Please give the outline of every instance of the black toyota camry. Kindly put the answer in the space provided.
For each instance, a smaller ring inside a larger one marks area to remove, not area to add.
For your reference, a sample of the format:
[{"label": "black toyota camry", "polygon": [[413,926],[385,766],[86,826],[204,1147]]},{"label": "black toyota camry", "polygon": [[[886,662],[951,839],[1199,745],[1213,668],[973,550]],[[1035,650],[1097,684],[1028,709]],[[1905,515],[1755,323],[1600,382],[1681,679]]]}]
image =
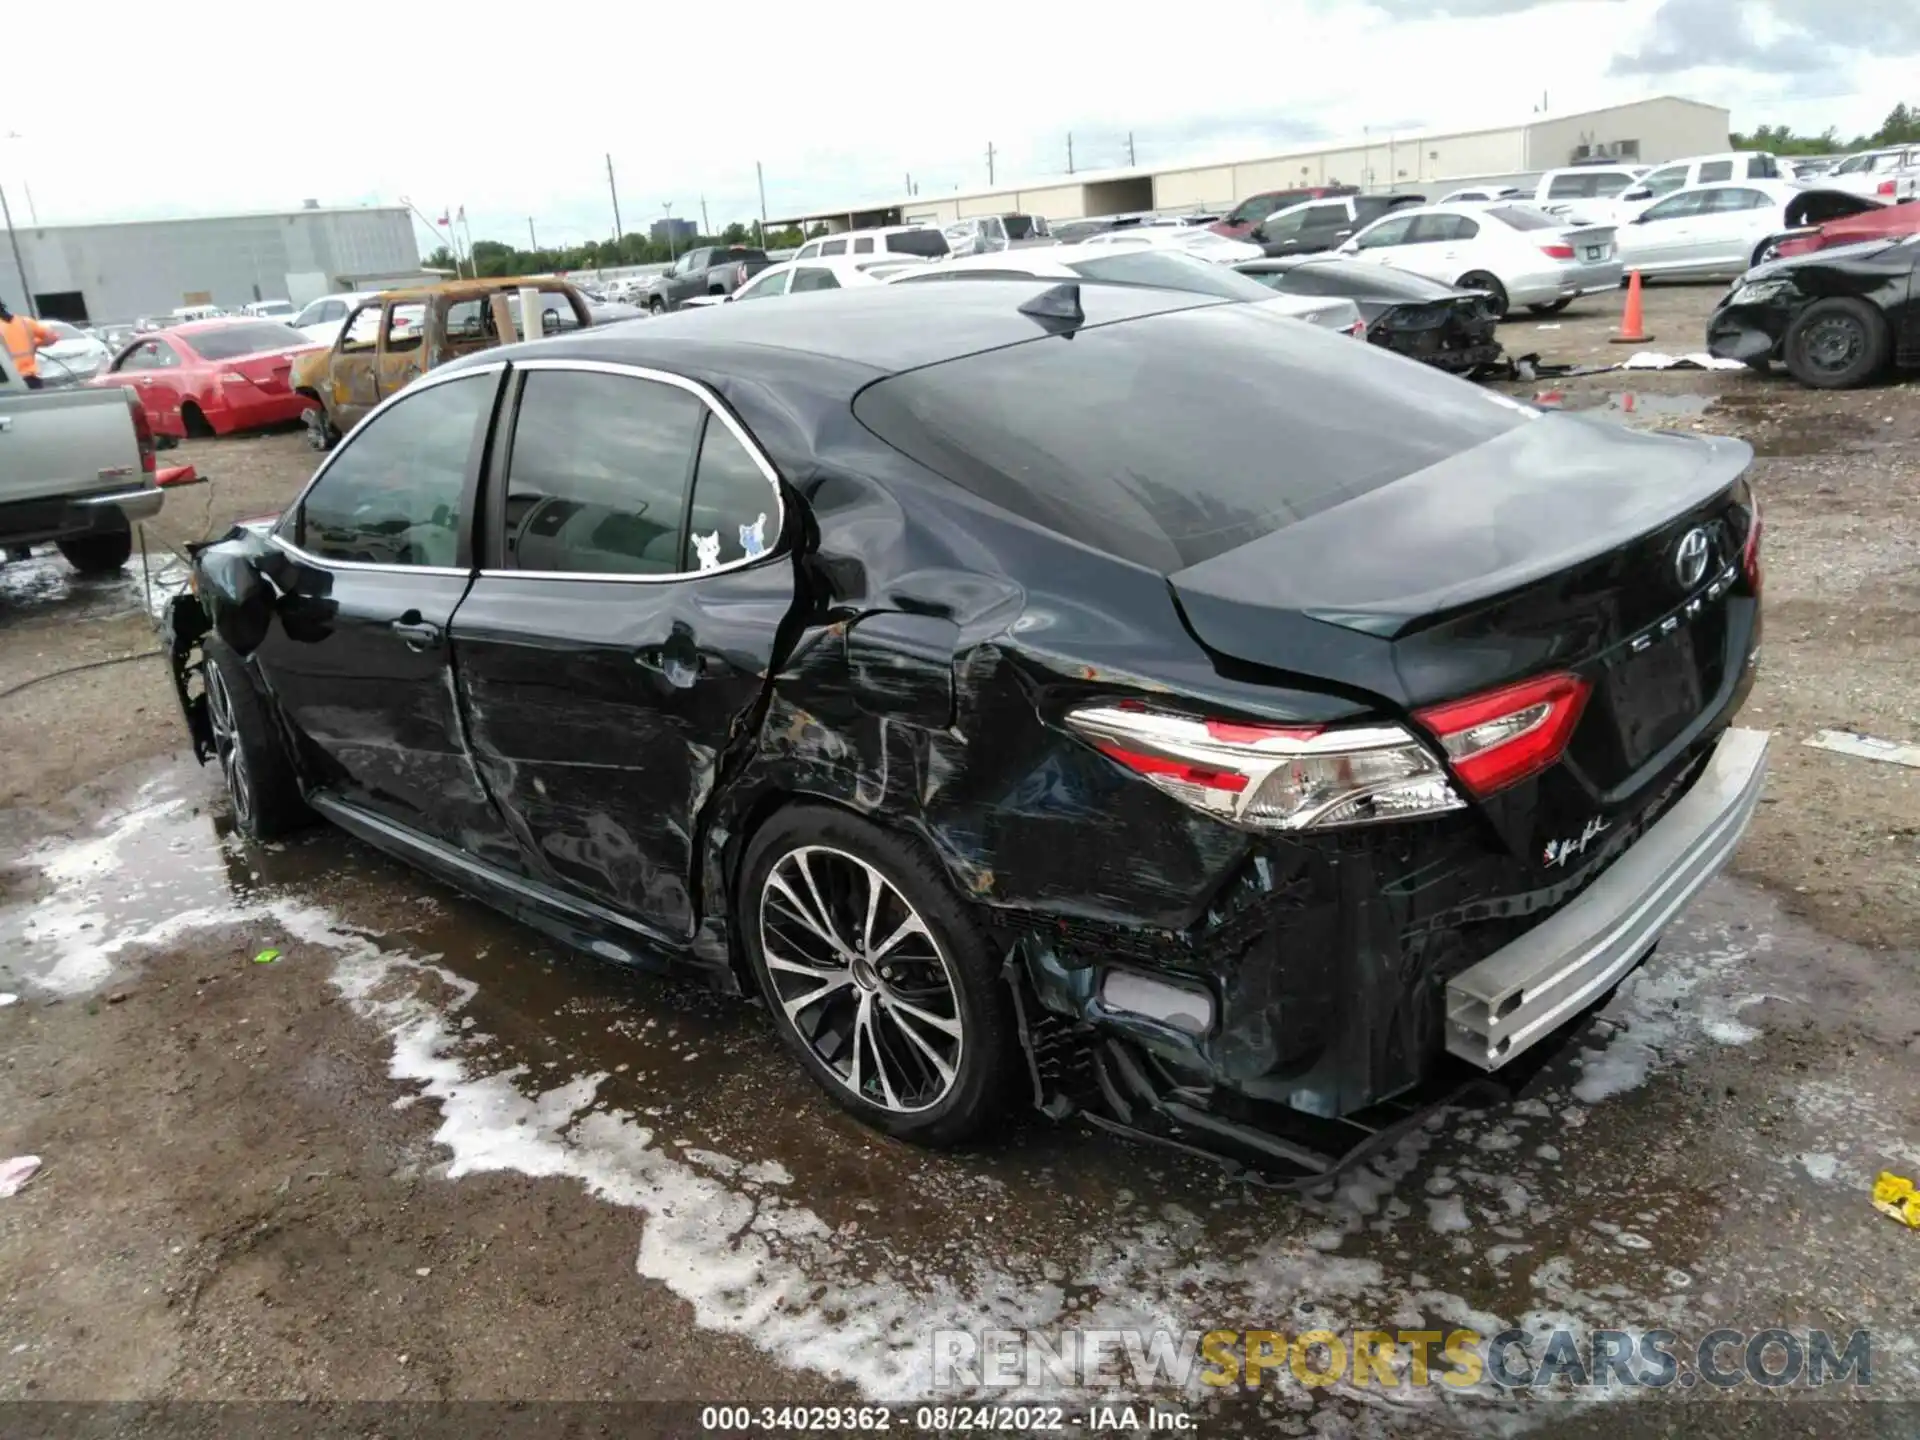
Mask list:
[{"label": "black toyota camry", "polygon": [[574,333],[453,363],[387,400],[343,442],[281,518],[205,547],[168,619],[176,677],[198,753],[222,766],[240,828],[264,839],[316,814],[590,953],[760,996],[798,1060],[840,1104],[892,1135],[951,1144],[1018,1102],[1301,1177],[1324,1173],[1466,1078],[1525,1070],[1635,966],[1738,840],[1758,799],[1766,737],[1729,726],[1748,689],[1759,638],[1760,532],[1744,445],[1541,411],[1250,306],[1194,294],[1033,280],[841,292]]}]

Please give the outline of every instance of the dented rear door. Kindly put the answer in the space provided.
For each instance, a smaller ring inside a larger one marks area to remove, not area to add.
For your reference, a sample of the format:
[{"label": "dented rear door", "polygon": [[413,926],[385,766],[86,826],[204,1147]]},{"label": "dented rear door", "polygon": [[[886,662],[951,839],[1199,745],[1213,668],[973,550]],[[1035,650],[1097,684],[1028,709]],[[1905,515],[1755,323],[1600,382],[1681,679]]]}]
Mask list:
[{"label": "dented rear door", "polygon": [[611,906],[672,942],[687,942],[698,924],[693,882],[705,810],[731,750],[752,737],[776,640],[795,598],[792,566],[775,555],[783,515],[772,473],[734,422],[714,409],[697,387],[617,366],[560,360],[525,362],[490,482],[488,562],[453,618],[452,644],[473,755],[538,874],[578,894]]}]

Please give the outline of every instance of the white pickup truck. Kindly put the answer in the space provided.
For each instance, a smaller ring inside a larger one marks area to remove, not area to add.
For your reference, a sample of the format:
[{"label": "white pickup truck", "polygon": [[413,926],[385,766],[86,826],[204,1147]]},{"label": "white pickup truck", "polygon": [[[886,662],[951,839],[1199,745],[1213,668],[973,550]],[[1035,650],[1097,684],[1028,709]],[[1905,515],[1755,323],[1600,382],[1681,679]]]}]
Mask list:
[{"label": "white pickup truck", "polygon": [[54,542],[70,564],[84,573],[106,573],[123,567],[132,552],[133,524],[160,511],[164,495],[157,485],[153,434],[136,397],[119,387],[28,390],[0,347],[0,551],[8,559],[24,559],[34,544]]}]

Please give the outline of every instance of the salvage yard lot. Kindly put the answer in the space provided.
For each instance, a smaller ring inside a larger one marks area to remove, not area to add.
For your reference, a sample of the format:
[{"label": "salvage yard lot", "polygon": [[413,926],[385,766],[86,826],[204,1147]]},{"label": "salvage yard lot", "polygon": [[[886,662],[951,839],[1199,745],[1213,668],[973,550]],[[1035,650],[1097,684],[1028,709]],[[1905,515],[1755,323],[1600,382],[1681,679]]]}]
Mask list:
[{"label": "salvage yard lot", "polygon": [[[45,1173],[0,1208],[0,1399],[127,1397],[850,1399],[912,1391],[911,1348],[942,1322],[1298,1328],[1570,1319],[1583,1324],[1910,1329],[1913,1237],[1869,1209],[1872,1174],[1920,1165],[1920,954],[1920,771],[1816,751],[1800,742],[1824,727],[1920,739],[1920,385],[1817,396],[1777,376],[1674,371],[1506,386],[1623,420],[1746,437],[1765,516],[1766,628],[1760,679],[1741,723],[1774,731],[1768,797],[1734,865],[1530,1102],[1451,1118],[1324,1193],[1297,1198],[1245,1188],[1205,1166],[1032,1122],[986,1153],[938,1157],[891,1146],[832,1109],[780,1057],[771,1031],[748,1005],[688,994],[583,962],[327,830],[259,851],[227,836],[217,774],[192,766],[163,666],[150,658],[79,671],[0,697],[0,988],[23,998],[0,1012],[0,1155],[40,1154]],[[139,578],[83,582],[54,558],[0,569],[0,688],[154,647]],[[286,503],[313,467],[301,436],[287,433],[185,446],[212,484],[175,495],[151,532],[177,546]],[[1317,1406],[1393,1429],[1478,1428],[1477,1400],[1378,1412],[1359,1391],[1314,1395],[1291,1383],[1224,1406],[1221,1427],[1301,1426]],[[1613,297],[1595,297],[1546,323],[1516,319],[1500,329],[1508,351],[1581,365],[1618,361]],[[1646,294],[1652,350],[1696,351],[1716,289],[1654,286]],[[1547,1434],[1617,1426],[1583,1409],[1545,1405],[1519,1417]],[[1912,1353],[1877,1352],[1876,1383],[1920,1400]]]}]

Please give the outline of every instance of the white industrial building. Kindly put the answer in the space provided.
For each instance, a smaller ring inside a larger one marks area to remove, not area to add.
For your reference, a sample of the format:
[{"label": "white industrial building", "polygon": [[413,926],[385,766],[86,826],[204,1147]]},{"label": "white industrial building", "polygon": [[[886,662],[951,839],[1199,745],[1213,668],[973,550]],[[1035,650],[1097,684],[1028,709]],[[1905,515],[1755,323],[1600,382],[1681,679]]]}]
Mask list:
[{"label": "white industrial building", "polygon": [[411,215],[404,207],[327,208],[311,205],[295,210],[203,218],[20,227],[0,241],[0,298],[23,314],[31,303],[43,317],[95,324],[125,323],[143,315],[163,316],[178,307],[209,304],[228,309],[258,300],[287,299],[301,305],[315,296],[384,277],[417,275],[421,263]]},{"label": "white industrial building", "polygon": [[1204,163],[1098,171],[945,196],[921,195],[864,205],[827,207],[770,219],[769,226],[824,224],[831,230],[903,223],[943,224],[980,214],[1031,213],[1058,220],[1146,211],[1223,210],[1252,194],[1307,186],[1354,185],[1366,192],[1446,188],[1473,181],[1519,177],[1599,155],[1648,165],[1729,148],[1729,110],[1679,97],[1659,97],[1571,114],[1538,113],[1512,125],[1478,130],[1375,135],[1361,141]]}]

